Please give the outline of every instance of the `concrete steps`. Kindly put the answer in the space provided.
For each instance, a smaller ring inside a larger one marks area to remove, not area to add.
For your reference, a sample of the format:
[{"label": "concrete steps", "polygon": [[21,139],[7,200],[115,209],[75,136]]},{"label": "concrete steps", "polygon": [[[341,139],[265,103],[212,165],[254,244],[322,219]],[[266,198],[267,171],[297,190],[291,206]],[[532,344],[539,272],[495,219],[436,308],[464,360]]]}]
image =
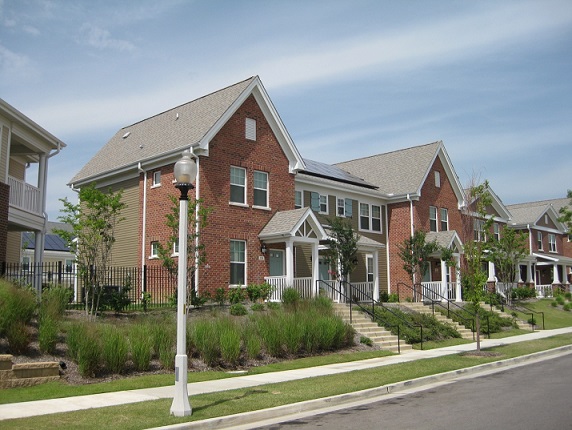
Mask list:
[{"label": "concrete steps", "polygon": [[473,340],[473,332],[469,329],[462,325],[448,318],[442,314],[437,310],[434,314],[431,307],[426,305],[421,302],[400,302],[399,305],[407,308],[415,312],[425,314],[430,314],[434,316],[439,322],[446,323],[454,327],[456,331],[460,334],[463,339]]},{"label": "concrete steps", "polygon": [[350,307],[344,304],[334,304],[335,311],[344,321],[352,325],[358,333],[371,339],[374,344],[378,345],[381,349],[396,352],[394,353],[412,351],[412,346],[401,339],[398,343],[398,337],[376,323],[371,321],[370,317],[365,315],[356,308],[353,308],[351,316],[351,323],[350,322]]},{"label": "concrete steps", "polygon": [[[495,306],[492,307],[492,310],[490,305],[485,303],[481,303],[481,307],[485,308],[483,309],[491,310],[500,316],[504,318],[514,319],[519,329],[530,331],[532,331],[531,326],[531,325],[526,322],[516,318],[506,312],[501,311],[500,309]],[[537,317],[535,314],[535,322],[537,322]]]}]

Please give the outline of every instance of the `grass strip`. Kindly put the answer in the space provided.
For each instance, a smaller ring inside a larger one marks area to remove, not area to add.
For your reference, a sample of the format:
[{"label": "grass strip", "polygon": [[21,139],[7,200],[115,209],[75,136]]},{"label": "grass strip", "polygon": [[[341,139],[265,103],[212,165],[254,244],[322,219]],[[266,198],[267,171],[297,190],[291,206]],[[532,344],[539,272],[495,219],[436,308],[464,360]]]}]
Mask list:
[{"label": "grass strip", "polygon": [[397,382],[478,365],[572,344],[572,333],[543,339],[485,349],[502,355],[494,357],[481,356],[453,355],[350,372],[342,376],[335,375],[312,378],[283,383],[271,384],[253,388],[221,392],[194,396],[190,399],[193,410],[193,416],[178,418],[169,416],[171,400],[167,399],[142,403],[20,419],[2,421],[3,430],[49,428],[84,429],[114,428],[131,429],[141,429],[200,420],[262,409],[381,386]]}]

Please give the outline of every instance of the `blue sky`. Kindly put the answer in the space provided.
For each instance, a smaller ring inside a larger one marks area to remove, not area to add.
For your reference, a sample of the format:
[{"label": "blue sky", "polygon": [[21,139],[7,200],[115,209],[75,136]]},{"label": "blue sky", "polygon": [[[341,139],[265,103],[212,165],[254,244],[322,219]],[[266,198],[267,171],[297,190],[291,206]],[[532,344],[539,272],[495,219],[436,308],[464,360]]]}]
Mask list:
[{"label": "blue sky", "polygon": [[487,179],[505,204],[563,197],[572,186],[572,1],[392,1],[378,0],[326,1],[118,0],[112,1],[0,0],[0,96],[69,145],[50,161],[48,212],[53,221],[59,215],[60,197],[76,198],[65,184],[120,128],[249,77],[259,75],[303,158],[332,163],[443,140],[462,184],[474,177]]}]

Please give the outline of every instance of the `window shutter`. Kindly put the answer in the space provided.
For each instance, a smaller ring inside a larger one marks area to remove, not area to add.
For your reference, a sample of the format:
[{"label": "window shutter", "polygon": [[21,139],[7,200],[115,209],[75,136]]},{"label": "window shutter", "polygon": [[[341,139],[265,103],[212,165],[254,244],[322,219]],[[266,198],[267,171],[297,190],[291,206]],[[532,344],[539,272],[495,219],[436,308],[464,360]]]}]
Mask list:
[{"label": "window shutter", "polygon": [[345,199],[345,216],[348,217],[352,217],[353,215],[353,211],[352,200],[350,199]]},{"label": "window shutter", "polygon": [[319,193],[313,192],[311,192],[311,209],[314,211],[319,212],[320,210],[320,197]]}]

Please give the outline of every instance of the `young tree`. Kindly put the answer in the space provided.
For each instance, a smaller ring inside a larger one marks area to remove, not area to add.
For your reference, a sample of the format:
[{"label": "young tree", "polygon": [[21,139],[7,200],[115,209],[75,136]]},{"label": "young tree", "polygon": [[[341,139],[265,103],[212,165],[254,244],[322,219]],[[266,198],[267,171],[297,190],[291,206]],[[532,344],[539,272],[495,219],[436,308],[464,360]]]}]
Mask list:
[{"label": "young tree", "polygon": [[403,269],[409,274],[414,291],[414,294],[416,294],[415,284],[421,281],[428,269],[429,265],[429,258],[431,254],[440,249],[436,241],[426,242],[426,232],[417,229],[412,236],[406,239],[400,244],[398,244],[399,256],[403,262]]},{"label": "young tree", "polygon": [[492,236],[489,242],[489,251],[488,260],[494,263],[498,280],[510,288],[507,289],[507,299],[510,303],[511,297],[511,290],[517,282],[519,263],[527,254],[527,235],[522,232],[508,228],[504,228],[500,237],[498,240]]},{"label": "young tree", "polygon": [[467,191],[468,204],[463,211],[463,225],[465,242],[463,246],[464,258],[461,267],[461,283],[464,298],[471,303],[476,314],[476,326],[477,352],[480,352],[480,304],[486,296],[486,285],[488,278],[487,256],[488,252],[488,244],[485,238],[495,220],[488,214],[487,209],[492,201],[487,180],[479,185],[471,184]]},{"label": "young tree", "polygon": [[560,215],[559,221],[563,223],[567,227],[567,232],[566,232],[569,236],[572,235],[572,208],[572,190],[568,190],[567,194],[567,198],[570,199],[570,205],[571,207],[567,206],[562,207],[559,211]]},{"label": "young tree", "polygon": [[121,212],[126,206],[122,201],[122,191],[114,192],[110,189],[106,193],[96,188],[97,184],[93,183],[80,189],[79,194],[79,204],[73,204],[66,198],[60,200],[64,206],[58,219],[62,222],[71,226],[71,231],[61,230],[54,230],[54,233],[62,237],[75,255],[79,275],[84,279],[86,314],[93,317],[97,314],[103,286],[111,263],[111,252],[115,239],[114,235],[117,224],[122,221]]},{"label": "young tree", "polygon": [[[186,285],[192,287],[187,294],[187,302],[195,304],[197,299],[193,281],[196,268],[205,262],[206,257],[206,250],[204,244],[200,243],[196,227],[198,226],[200,232],[207,224],[207,219],[210,209],[202,206],[202,200],[189,200],[188,211],[187,257],[187,274]],[[166,214],[166,226],[168,227],[170,234],[165,245],[158,243],[158,256],[162,263],[174,280],[176,280],[178,275],[178,266],[177,261],[173,256],[173,251],[178,243],[179,213],[179,199],[172,194],[169,198],[171,202],[171,211]],[[173,297],[177,298],[177,292],[175,288]]]},{"label": "young tree", "polygon": [[339,217],[335,217],[329,220],[331,232],[330,236],[327,241],[328,248],[325,253],[327,262],[337,268],[336,272],[338,281],[343,285],[347,280],[348,276],[355,268],[357,264],[357,256],[359,235],[355,233],[349,220]]}]

